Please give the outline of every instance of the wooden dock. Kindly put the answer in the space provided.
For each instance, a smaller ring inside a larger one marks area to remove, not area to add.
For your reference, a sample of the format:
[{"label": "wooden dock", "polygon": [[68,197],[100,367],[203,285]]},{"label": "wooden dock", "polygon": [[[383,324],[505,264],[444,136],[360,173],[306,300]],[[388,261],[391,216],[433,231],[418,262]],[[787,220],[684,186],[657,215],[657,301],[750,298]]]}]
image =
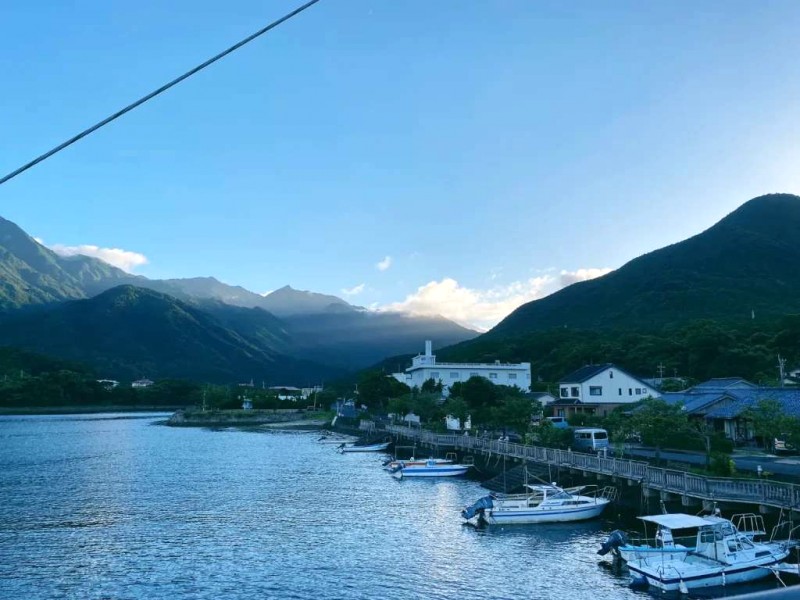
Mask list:
[{"label": "wooden dock", "polygon": [[654,467],[645,462],[624,459],[606,458],[595,455],[460,435],[441,435],[413,428],[389,425],[385,429],[394,435],[413,440],[423,445],[444,449],[456,449],[467,453],[505,457],[522,461],[529,461],[628,481],[630,485],[640,484],[645,493],[661,493],[665,499],[671,495],[679,497],[687,507],[692,501],[745,503],[759,505],[762,511],[777,509],[800,511],[800,485],[754,479],[742,479],[709,477],[678,470]]}]

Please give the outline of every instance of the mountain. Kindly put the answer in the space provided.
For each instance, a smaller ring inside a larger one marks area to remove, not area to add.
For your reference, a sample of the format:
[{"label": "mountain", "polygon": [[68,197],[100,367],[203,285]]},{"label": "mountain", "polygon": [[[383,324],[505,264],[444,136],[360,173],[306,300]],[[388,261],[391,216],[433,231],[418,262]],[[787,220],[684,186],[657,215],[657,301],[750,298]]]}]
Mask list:
[{"label": "mountain", "polygon": [[287,285],[266,295],[261,307],[280,317],[303,315],[312,315],[328,313],[347,313],[358,310],[360,307],[354,307],[338,297],[306,291],[296,290]]},{"label": "mountain", "polygon": [[[439,344],[451,344],[471,338],[476,333],[445,319],[413,317],[396,313],[378,313],[354,306],[335,296],[293,289],[288,285],[264,296],[240,287],[226,284],[212,277],[153,280],[127,273],[89,256],[63,257],[42,245],[12,222],[0,218],[0,313],[7,321],[16,321],[18,311],[44,310],[50,320],[60,312],[49,310],[66,301],[92,298],[122,284],[128,284],[170,296],[200,312],[245,342],[272,356],[284,355],[295,360],[312,360],[339,368],[356,369],[372,364],[388,356],[417,351],[425,339],[433,339]],[[38,332],[37,343],[22,339],[21,347],[47,350],[48,332],[34,328]],[[92,327],[110,329],[123,324],[106,322],[119,314],[99,313]],[[165,303],[150,303],[150,310],[170,310]],[[86,356],[97,365],[96,350],[87,347]],[[82,335],[71,340],[76,347],[85,343]],[[113,346],[107,348],[109,362],[114,360],[115,350]],[[76,350],[56,355],[70,357],[81,353]],[[154,313],[138,319],[157,319]],[[122,363],[131,364],[127,357]],[[330,371],[322,368],[320,374]]]},{"label": "mountain", "polygon": [[[338,375],[339,371],[281,355],[259,342],[256,332],[246,337],[226,325],[208,312],[164,294],[124,284],[89,299],[65,302],[35,311],[7,316],[0,327],[0,343],[91,365],[101,376],[123,379],[175,377],[222,383],[254,380],[277,384],[288,381],[302,384],[319,382],[320,378]],[[257,317],[269,323],[274,317],[262,311]]]},{"label": "mountain", "polygon": [[393,312],[376,312],[363,310],[339,311],[332,310],[328,313],[288,316],[283,319],[292,337],[295,355],[299,355],[315,361],[347,369],[357,369],[372,365],[388,357],[422,351],[426,339],[434,340],[437,346],[445,346],[473,338],[477,333],[441,317],[422,317]]},{"label": "mountain", "polygon": [[641,256],[603,277],[574,284],[547,297],[521,306],[484,336],[491,339],[560,327],[586,329],[655,329],[668,325],[702,319],[725,320],[770,317],[800,312],[800,197],[788,194],[770,194],[749,201],[707,230],[689,239]]},{"label": "mountain", "polygon": [[84,298],[103,289],[136,279],[130,275],[101,261],[84,256],[62,257],[40,244],[15,224],[0,217],[0,311],[5,311],[79,298]]}]

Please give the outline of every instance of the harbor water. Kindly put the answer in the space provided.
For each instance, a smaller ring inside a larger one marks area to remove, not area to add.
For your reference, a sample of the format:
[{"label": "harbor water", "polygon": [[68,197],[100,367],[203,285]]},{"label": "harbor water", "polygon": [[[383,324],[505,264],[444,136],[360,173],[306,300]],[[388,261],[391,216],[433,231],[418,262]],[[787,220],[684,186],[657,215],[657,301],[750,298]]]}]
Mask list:
[{"label": "harbor water", "polygon": [[[568,524],[477,528],[462,524],[459,509],[487,493],[477,482],[463,479],[395,480],[380,468],[380,454],[338,454],[332,445],[318,443],[314,433],[172,428],[162,425],[165,415],[108,414],[104,415],[0,417],[0,598],[195,599],[283,598],[312,599],[551,599],[615,599],[660,597],[629,589],[627,572],[613,573],[595,551],[617,523],[601,520]],[[704,592],[694,597],[718,597],[746,590]]]}]

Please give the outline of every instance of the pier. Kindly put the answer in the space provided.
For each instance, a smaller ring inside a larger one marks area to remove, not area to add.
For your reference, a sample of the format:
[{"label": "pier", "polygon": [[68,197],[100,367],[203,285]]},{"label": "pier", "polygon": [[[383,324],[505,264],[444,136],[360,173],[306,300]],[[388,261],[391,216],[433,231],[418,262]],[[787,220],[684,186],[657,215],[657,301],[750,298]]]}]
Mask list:
[{"label": "pier", "polygon": [[742,479],[710,477],[679,470],[655,467],[643,461],[611,458],[559,449],[533,446],[461,435],[442,435],[408,427],[389,425],[385,430],[397,436],[414,440],[421,445],[442,449],[452,449],[474,454],[505,457],[510,459],[570,469],[616,480],[626,480],[629,485],[641,485],[644,494],[661,494],[663,500],[672,497],[680,498],[683,504],[725,502],[759,505],[761,512],[777,509],[800,511],[800,485],[755,479]]}]

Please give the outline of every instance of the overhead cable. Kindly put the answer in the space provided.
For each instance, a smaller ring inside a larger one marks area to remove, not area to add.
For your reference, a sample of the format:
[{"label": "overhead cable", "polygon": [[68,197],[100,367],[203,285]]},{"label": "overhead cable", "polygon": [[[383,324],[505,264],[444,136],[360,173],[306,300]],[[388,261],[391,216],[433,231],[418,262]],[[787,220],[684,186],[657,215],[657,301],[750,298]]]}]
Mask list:
[{"label": "overhead cable", "polygon": [[211,58],[143,97],[64,142],[1,178],[0,185],[6,182],[104,126],[144,103],[159,95],[184,80],[264,34],[302,12],[320,0],[311,0],[301,6]]}]

